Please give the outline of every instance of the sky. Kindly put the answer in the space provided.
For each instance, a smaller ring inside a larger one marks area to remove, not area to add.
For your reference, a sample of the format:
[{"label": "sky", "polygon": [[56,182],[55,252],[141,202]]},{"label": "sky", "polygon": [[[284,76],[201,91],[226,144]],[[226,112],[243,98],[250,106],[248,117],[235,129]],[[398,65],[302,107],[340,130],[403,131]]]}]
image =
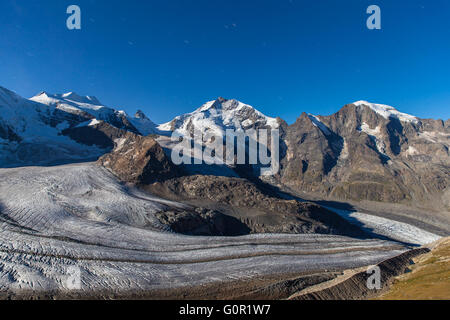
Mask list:
[{"label": "sky", "polygon": [[[237,99],[256,108],[268,116],[279,116],[291,124],[303,111],[319,115],[328,115],[337,111],[345,104],[360,100],[391,105],[404,112],[424,118],[450,119],[450,1],[446,0],[307,0],[195,0],[189,1],[157,0],[0,0],[0,85],[28,98],[42,91],[53,93],[75,92],[81,95],[94,95],[107,106],[124,110],[131,114],[141,108],[155,123],[163,123],[180,114],[191,112],[206,102],[220,97]],[[74,4],[81,8],[81,30],[70,30],[66,27],[67,7]],[[381,8],[381,30],[369,30],[366,25],[368,6],[374,4]]]}]

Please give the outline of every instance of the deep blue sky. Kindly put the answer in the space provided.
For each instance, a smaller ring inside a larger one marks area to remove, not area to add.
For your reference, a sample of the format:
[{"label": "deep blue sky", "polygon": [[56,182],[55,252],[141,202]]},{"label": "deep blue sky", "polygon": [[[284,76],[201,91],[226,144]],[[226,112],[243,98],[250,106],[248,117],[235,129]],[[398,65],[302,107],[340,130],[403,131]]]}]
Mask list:
[{"label": "deep blue sky", "polygon": [[[186,113],[219,96],[238,99],[257,108],[268,115],[281,117],[291,124],[303,111],[325,115],[336,112],[344,104],[359,100],[390,104],[401,110],[422,117],[450,119],[450,1],[446,0],[345,0],[311,0],[307,1],[293,0],[222,0],[165,1],[121,0],[0,0],[0,84],[26,97],[30,97],[43,90],[55,93],[74,91],[83,95],[95,95],[106,105],[123,109],[130,113],[141,107],[154,122],[166,122],[181,113]],[[80,5],[82,12],[82,31],[69,31],[66,27],[66,7],[72,4]],[[372,4],[380,5],[382,12],[382,30],[367,30],[365,9]]]}]

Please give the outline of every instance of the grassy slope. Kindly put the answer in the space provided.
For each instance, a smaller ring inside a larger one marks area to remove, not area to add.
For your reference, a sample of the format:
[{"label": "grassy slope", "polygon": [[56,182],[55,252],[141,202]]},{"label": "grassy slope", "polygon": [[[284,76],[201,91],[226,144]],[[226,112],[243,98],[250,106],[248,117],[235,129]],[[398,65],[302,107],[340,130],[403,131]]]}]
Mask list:
[{"label": "grassy slope", "polygon": [[418,257],[414,260],[415,264],[411,266],[411,272],[398,277],[388,292],[382,295],[379,299],[386,300],[396,300],[400,299],[404,300],[425,299],[443,299],[450,300],[450,238],[440,239],[435,245],[430,253]]}]

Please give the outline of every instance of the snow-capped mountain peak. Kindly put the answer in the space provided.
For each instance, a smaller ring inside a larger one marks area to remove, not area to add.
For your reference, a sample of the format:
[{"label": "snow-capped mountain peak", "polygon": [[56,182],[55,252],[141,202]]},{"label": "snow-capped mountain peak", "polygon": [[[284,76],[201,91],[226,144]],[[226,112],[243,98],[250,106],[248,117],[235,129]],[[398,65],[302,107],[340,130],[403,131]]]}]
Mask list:
[{"label": "snow-capped mountain peak", "polygon": [[52,94],[45,92],[41,92],[40,94],[30,99],[31,100],[48,106],[52,106],[59,110],[85,118],[82,122],[85,122],[92,119],[95,119],[99,121],[104,121],[118,128],[123,129],[144,135],[147,135],[155,132],[155,124],[146,117],[142,111],[138,111],[134,117],[129,115],[124,111],[115,109],[105,106],[94,96],[82,96],[74,92],[70,92],[62,94]]},{"label": "snow-capped mountain peak", "polygon": [[[47,164],[56,163],[60,161],[75,161],[87,159],[94,159],[106,151],[99,147],[80,144],[61,133],[71,125],[82,121],[81,118],[72,117],[64,112],[60,112],[52,105],[45,105],[35,101],[23,98],[11,91],[0,87],[0,167]],[[43,99],[47,95],[43,93],[39,96]]]},{"label": "snow-capped mountain peak", "polygon": [[368,107],[378,114],[385,118],[385,119],[394,118],[399,120],[399,121],[416,123],[418,122],[418,118],[416,117],[399,111],[393,107],[388,105],[378,104],[372,103],[365,101],[361,100],[361,101],[354,102],[353,105],[358,106],[364,106]]},{"label": "snow-capped mountain peak", "polygon": [[81,96],[74,92],[70,92],[62,94],[53,94],[43,91],[29,100],[38,102],[49,105],[52,104],[64,103],[69,104],[81,104],[95,106],[103,106],[101,102],[94,96]]},{"label": "snow-capped mountain peak", "polygon": [[161,131],[174,131],[183,134],[192,134],[194,130],[199,130],[203,132],[210,130],[219,135],[224,135],[226,129],[242,129],[270,127],[271,128],[278,128],[278,121],[274,118],[268,117],[251,106],[234,99],[225,99],[221,98],[207,102],[193,112],[179,116],[167,123],[162,124],[157,128]]}]

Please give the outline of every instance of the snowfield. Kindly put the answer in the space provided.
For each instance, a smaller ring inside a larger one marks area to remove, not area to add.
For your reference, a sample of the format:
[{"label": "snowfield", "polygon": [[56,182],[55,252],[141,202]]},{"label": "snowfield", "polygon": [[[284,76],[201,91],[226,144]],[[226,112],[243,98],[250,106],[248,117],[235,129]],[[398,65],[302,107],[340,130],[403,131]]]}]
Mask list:
[{"label": "snowfield", "polygon": [[172,208],[185,208],[184,204],[164,200],[144,193],[122,184],[106,170],[91,163],[50,167],[34,167],[7,169],[0,169],[0,290],[71,290],[73,271],[78,269],[81,281],[79,289],[85,292],[163,289],[234,280],[241,280],[268,275],[352,268],[371,265],[400,254],[407,249],[397,243],[383,240],[362,240],[339,236],[262,234],[237,237],[197,237],[175,234],[156,219],[154,213]]},{"label": "snowfield", "polygon": [[386,105],[380,104],[371,103],[366,101],[361,100],[361,101],[354,102],[353,105],[358,106],[367,106],[377,113],[384,117],[385,119],[394,118],[400,120],[398,121],[417,123],[420,121],[416,117],[405,113],[403,113],[395,109],[394,107]]}]

